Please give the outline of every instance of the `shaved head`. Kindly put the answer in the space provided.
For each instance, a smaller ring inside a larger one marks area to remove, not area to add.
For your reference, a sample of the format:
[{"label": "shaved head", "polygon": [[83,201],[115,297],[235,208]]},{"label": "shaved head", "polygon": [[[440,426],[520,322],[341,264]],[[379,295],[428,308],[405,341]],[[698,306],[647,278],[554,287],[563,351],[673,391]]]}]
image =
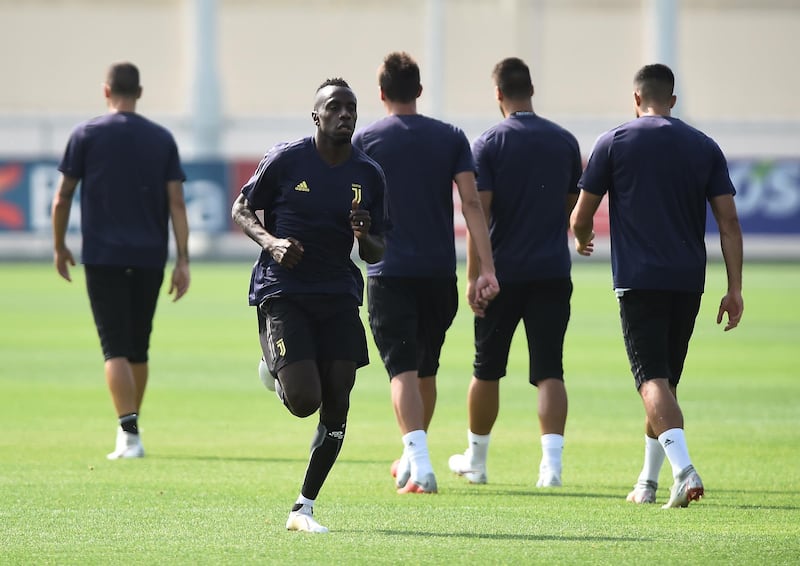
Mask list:
[{"label": "shaved head", "polygon": [[644,103],[655,103],[661,105],[669,104],[673,94],[675,80],[674,75],[670,68],[662,64],[651,64],[643,67],[637,72],[634,78],[634,87]]}]

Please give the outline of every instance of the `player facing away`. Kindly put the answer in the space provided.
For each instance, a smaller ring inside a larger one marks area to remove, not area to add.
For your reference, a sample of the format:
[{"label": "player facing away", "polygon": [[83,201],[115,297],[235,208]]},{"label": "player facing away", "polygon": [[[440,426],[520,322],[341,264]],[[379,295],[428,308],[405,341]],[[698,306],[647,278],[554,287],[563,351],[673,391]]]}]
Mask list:
[{"label": "player facing away", "polygon": [[[479,194],[488,222],[500,293],[474,321],[476,349],[473,374],[467,397],[469,427],[467,451],[450,457],[449,468],[473,483],[487,483],[487,455],[491,431],[499,413],[499,384],[506,371],[512,339],[520,320],[524,323],[528,347],[530,383],[537,388],[542,455],[537,487],[561,487],[562,455],[568,402],[562,360],[564,339],[570,315],[571,281],[571,262],[567,232],[569,215],[577,200],[582,163],[578,142],[570,132],[534,113],[532,98],[534,90],[528,66],[519,58],[507,58],[497,63],[492,73],[496,97],[504,120],[483,133],[473,144]],[[473,277],[477,256],[475,246],[469,243],[466,269]]]},{"label": "player facing away", "polygon": [[718,224],[722,251],[727,273],[727,289],[718,309],[717,324],[727,315],[726,331],[737,327],[743,313],[742,282],[742,236],[733,196],[735,192],[722,151],[711,138],[670,115],[676,101],[673,72],[663,64],[644,65],[635,75],[633,96],[636,118],[599,136],[578,186],[582,189],[571,219],[577,253],[587,256],[593,252],[593,216],[606,192],[609,199],[611,249],[614,290],[618,298],[623,336],[633,376],[646,413],[644,466],[627,500],[636,503],[655,503],[659,472],[666,455],[671,465],[674,482],[664,508],[683,507],[703,496],[705,488],[690,458],[684,431],[684,418],[676,395],[705,284],[706,257],[705,236],[707,201]]},{"label": "player facing away", "polygon": [[471,305],[493,298],[498,292],[487,227],[475,185],[474,166],[468,140],[460,128],[417,113],[416,102],[422,91],[419,66],[407,53],[395,52],[386,56],[378,71],[380,96],[388,115],[356,133],[352,142],[380,164],[386,175],[392,225],[386,236],[386,253],[381,261],[368,266],[368,313],[372,333],[390,379],[391,397],[404,448],[401,458],[391,466],[399,493],[433,493],[438,489],[428,450],[427,435],[436,404],[436,377],[442,345],[458,307],[453,210],[453,181],[457,188],[468,230],[474,240],[479,260],[468,283],[468,299]]},{"label": "player facing away", "polygon": [[[275,146],[268,151],[232,206],[232,218],[262,249],[253,268],[248,303],[256,308],[263,358],[274,379],[274,389],[291,414],[304,419],[318,411],[319,418],[302,487],[285,525],[288,530],[324,533],[329,531],[312,517],[315,501],[337,458],[345,436],[351,390],[354,386],[356,369],[368,363],[366,336],[359,314],[363,293],[363,281],[360,270],[351,259],[354,236],[360,258],[371,264],[383,257],[383,234],[387,221],[384,205],[385,178],[378,164],[350,144],[357,117],[357,99],[344,79],[327,79],[317,90],[311,115],[316,127],[314,136]],[[263,210],[264,223],[255,213]]]},{"label": "player facing away", "polygon": [[175,141],[170,131],[136,113],[136,104],[142,93],[138,67],[128,62],[111,64],[103,87],[108,113],[80,124],[73,130],[58,169],[62,173],[52,207],[55,265],[59,276],[71,282],[69,267],[76,264],[65,240],[72,201],[79,183],[82,243],[81,253],[89,299],[104,358],[105,379],[119,420],[114,451],[107,455],[108,459],[137,458],[145,456],[138,424],[149,375],[148,357],[153,320],[168,256],[169,225],[171,221],[176,247],[176,259],[169,290],[176,302],[187,292],[190,282],[188,243],[189,229],[183,192],[184,175]]}]

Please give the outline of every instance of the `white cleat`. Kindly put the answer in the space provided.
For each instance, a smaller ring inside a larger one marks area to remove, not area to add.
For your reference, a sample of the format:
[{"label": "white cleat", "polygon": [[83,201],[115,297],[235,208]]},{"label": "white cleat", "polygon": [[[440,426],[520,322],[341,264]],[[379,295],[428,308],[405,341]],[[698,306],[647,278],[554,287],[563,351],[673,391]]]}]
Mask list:
[{"label": "white cleat", "polygon": [[699,501],[704,495],[704,486],[699,476],[693,466],[689,465],[680,472],[671,489],[670,498],[668,502],[662,506],[662,509],[682,507],[687,507],[691,501]]},{"label": "white cleat", "polygon": [[463,454],[455,454],[449,458],[448,464],[451,471],[463,477],[473,484],[487,484],[487,471],[485,465],[475,465],[472,463],[471,450],[467,449]]},{"label": "white cleat", "polygon": [[410,460],[404,456],[399,459],[394,461],[391,466],[390,471],[391,475],[395,480],[396,488],[404,488],[406,485],[410,477]]},{"label": "white cleat", "polygon": [[117,431],[115,450],[107,455],[107,459],[112,460],[134,458],[140,458],[144,457],[144,450],[141,441],[140,435],[126,432],[120,428]]},{"label": "white cleat", "polygon": [[290,531],[297,531],[315,533],[328,533],[329,529],[319,524],[313,517],[313,509],[307,505],[303,505],[300,510],[290,512],[289,516],[286,523],[286,529]]},{"label": "white cleat", "polygon": [[539,488],[554,487],[562,487],[561,475],[560,471],[557,471],[544,464],[540,464],[539,478],[535,486]]},{"label": "white cleat", "polygon": [[651,504],[656,502],[656,493],[658,486],[657,482],[647,480],[645,481],[637,481],[632,491],[626,496],[626,501],[638,504]]}]

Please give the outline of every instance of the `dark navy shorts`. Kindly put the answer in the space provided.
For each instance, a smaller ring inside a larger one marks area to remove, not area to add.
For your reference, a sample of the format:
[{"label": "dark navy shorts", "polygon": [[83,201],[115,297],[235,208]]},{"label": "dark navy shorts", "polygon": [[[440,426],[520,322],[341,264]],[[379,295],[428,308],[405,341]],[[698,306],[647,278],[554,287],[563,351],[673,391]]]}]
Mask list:
[{"label": "dark navy shorts", "polygon": [[369,364],[365,329],[359,315],[359,304],[355,297],[348,295],[304,295],[296,294],[268,298],[256,309],[257,313],[260,342],[267,365],[274,376],[288,364],[304,360],[325,361],[354,361],[359,368]]},{"label": "dark navy shorts", "polygon": [[132,363],[142,363],[147,362],[152,323],[164,274],[163,268],[133,268],[97,265],[84,265],[87,289],[93,315],[105,360],[117,357],[125,357]]},{"label": "dark navy shorts", "polygon": [[672,386],[677,386],[681,377],[690,339],[692,335],[701,300],[701,293],[654,290],[627,290],[619,299],[620,315],[623,335],[632,373],[638,389],[645,381],[657,378],[666,378]]},{"label": "dark navy shorts", "polygon": [[508,359],[513,336],[520,320],[524,323],[527,340],[529,360],[529,382],[535,385],[541,380],[551,378],[563,380],[563,343],[570,316],[570,303],[573,287],[570,278],[520,282],[502,282],[499,295],[489,303],[483,318],[475,317],[475,348],[474,375],[477,379],[489,381],[497,380],[506,375]]},{"label": "dark navy shorts", "polygon": [[458,308],[458,292],[456,278],[424,278],[368,277],[368,302],[369,322],[377,347],[390,378],[404,372],[417,370],[419,377],[433,377],[438,371],[440,355],[446,332],[452,323]]}]

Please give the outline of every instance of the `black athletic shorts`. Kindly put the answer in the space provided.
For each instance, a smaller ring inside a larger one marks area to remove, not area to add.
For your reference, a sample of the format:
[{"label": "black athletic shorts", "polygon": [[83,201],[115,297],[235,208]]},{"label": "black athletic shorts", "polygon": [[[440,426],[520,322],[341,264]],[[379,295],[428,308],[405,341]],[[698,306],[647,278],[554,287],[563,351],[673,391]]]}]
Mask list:
[{"label": "black athletic shorts", "polygon": [[512,339],[519,322],[523,321],[526,333],[529,359],[529,382],[535,385],[541,380],[551,378],[563,380],[563,343],[570,315],[570,303],[573,287],[570,278],[520,282],[504,282],[497,297],[489,303],[483,318],[475,317],[475,348],[474,375],[477,379],[489,381],[497,380],[506,375],[507,365]]},{"label": "black athletic shorts", "polygon": [[285,365],[304,360],[327,361],[355,361],[357,368],[369,364],[365,330],[359,315],[357,299],[349,295],[303,295],[295,294],[266,299],[257,309],[258,324],[260,341],[265,360],[274,378]]},{"label": "black athletic shorts", "polygon": [[406,278],[377,276],[368,278],[368,304],[369,322],[377,347],[390,378],[407,371],[417,371],[420,377],[434,376],[438,371],[440,355],[446,332],[452,323],[458,308],[458,292],[456,278]]},{"label": "black athletic shorts", "polygon": [[153,319],[164,274],[164,270],[160,268],[133,268],[97,265],[85,265],[84,269],[88,294],[94,319],[105,360],[117,357],[125,357],[132,363],[143,363],[148,361],[148,351]]},{"label": "black athletic shorts", "polygon": [[672,386],[677,386],[680,380],[701,299],[701,293],[652,290],[629,290],[619,297],[620,315],[623,335],[632,373],[634,377],[637,389],[647,380],[658,378],[666,378]]}]

